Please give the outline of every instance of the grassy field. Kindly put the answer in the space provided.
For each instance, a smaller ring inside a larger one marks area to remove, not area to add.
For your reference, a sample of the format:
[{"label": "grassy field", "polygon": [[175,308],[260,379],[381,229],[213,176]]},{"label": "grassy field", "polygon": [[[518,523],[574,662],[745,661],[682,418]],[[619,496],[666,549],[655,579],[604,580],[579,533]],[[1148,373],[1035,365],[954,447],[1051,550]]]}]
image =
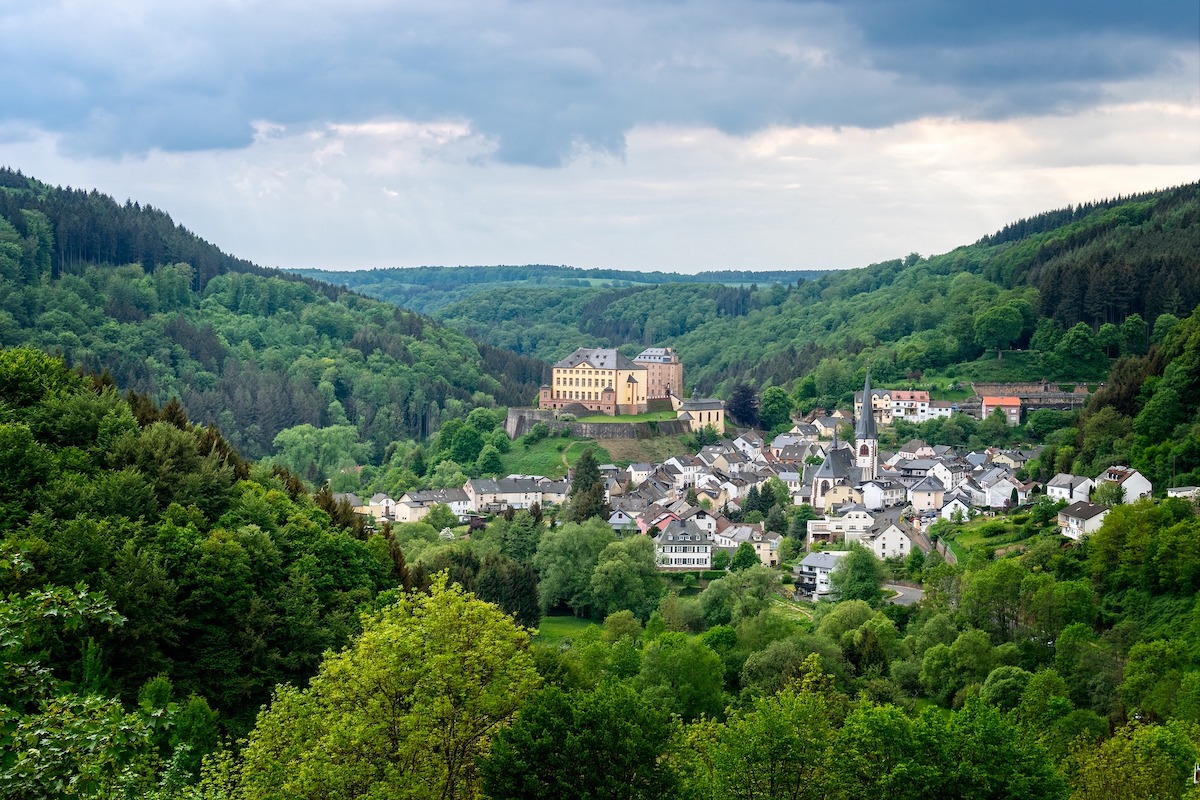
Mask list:
[{"label": "grassy field", "polygon": [[811,604],[804,604],[793,601],[789,601],[776,595],[771,598],[772,602],[772,608],[786,618],[802,622],[811,622],[813,618],[813,613]]},{"label": "grassy field", "polygon": [[624,438],[604,440],[604,447],[610,455],[610,460],[617,465],[635,463],[660,463],[675,455],[694,454],[693,450],[683,441],[686,437],[676,436],[661,436],[647,439],[630,439]]},{"label": "grassy field", "polygon": [[578,418],[578,422],[599,423],[624,422],[624,423],[635,422],[668,421],[677,419],[677,414],[672,411],[657,411],[634,415],[622,415],[612,416],[601,414]]},{"label": "grassy field", "polygon": [[596,460],[600,463],[608,463],[613,459],[606,449],[593,440],[552,436],[535,443],[527,449],[521,441],[514,442],[509,453],[503,454],[504,474],[524,474],[543,475],[549,477],[562,477],[566,475],[567,464],[573,466],[587,446],[594,447]]},{"label": "grassy field", "polygon": [[538,632],[534,639],[535,643],[555,647],[562,643],[564,639],[576,636],[583,631],[598,624],[592,620],[567,616],[545,616],[541,621],[538,627]]}]

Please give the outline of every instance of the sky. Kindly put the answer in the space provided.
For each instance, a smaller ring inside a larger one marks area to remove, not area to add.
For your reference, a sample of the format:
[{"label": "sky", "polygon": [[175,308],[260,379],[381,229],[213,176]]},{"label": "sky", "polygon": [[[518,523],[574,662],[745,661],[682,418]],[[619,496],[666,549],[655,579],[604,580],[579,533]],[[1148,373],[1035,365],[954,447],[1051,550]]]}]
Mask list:
[{"label": "sky", "polygon": [[345,269],[430,265],[543,264],[688,272],[715,269],[817,269],[857,267],[906,255],[943,253],[1040,211],[1200,180],[1200,4],[1193,0],[1008,0],[1002,3],[959,0],[615,0],[595,3],[578,0],[118,0],[0,0],[0,163],[52,184],[88,188],[157,207],[224,251],[269,267]]}]

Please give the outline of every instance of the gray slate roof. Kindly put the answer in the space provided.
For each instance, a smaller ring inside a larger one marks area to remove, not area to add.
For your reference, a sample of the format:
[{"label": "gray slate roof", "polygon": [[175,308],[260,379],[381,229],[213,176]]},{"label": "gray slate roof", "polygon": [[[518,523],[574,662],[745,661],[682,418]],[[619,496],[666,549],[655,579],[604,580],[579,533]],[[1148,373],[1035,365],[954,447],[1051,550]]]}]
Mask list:
[{"label": "gray slate roof", "polygon": [[554,368],[571,368],[576,367],[585,362],[598,369],[630,369],[645,370],[644,366],[635,363],[614,349],[594,348],[578,348],[572,353],[555,364]]}]

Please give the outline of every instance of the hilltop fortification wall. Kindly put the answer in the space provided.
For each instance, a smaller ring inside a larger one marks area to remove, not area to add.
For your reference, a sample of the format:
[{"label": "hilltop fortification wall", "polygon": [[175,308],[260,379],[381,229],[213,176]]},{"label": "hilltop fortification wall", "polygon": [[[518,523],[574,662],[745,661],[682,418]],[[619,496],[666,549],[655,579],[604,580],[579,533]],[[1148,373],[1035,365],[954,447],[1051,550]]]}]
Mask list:
[{"label": "hilltop fortification wall", "polygon": [[597,439],[628,438],[642,439],[665,435],[681,435],[691,432],[686,422],[675,420],[652,422],[586,422],[566,421],[559,419],[562,413],[553,409],[509,408],[505,428],[510,438],[515,439],[526,434],[537,422],[544,422],[553,436],[565,428],[572,436]]}]

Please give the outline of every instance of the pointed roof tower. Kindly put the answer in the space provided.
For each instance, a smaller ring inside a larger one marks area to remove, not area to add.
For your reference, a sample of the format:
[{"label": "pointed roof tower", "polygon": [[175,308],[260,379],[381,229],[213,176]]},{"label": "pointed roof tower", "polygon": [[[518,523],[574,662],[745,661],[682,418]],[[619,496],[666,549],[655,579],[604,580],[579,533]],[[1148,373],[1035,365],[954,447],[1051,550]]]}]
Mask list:
[{"label": "pointed roof tower", "polygon": [[868,370],[865,378],[862,405],[855,431],[855,437],[856,441],[879,439],[873,412],[873,401]]}]

